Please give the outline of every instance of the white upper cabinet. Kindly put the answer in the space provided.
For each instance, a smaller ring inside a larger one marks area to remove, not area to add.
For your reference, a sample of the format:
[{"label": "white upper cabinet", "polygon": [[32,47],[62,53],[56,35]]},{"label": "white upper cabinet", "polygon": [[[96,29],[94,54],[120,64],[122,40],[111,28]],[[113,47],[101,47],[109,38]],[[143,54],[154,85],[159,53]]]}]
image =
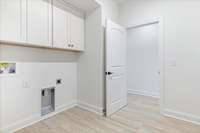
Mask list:
[{"label": "white upper cabinet", "polygon": [[46,46],[52,47],[52,15],[51,0],[27,0],[27,42],[35,45]]},{"label": "white upper cabinet", "polygon": [[83,19],[71,14],[70,15],[70,42],[72,49],[84,50],[84,21]]},{"label": "white upper cabinet", "polygon": [[53,47],[58,48],[67,48],[67,46],[69,42],[69,29],[68,31],[69,25],[69,15],[65,10],[63,6],[65,4],[61,1],[55,0],[53,2]]},{"label": "white upper cabinet", "polygon": [[71,50],[84,51],[84,19],[72,14],[69,5],[62,0],[0,0],[0,41],[11,42],[16,44],[20,44],[30,46],[47,47],[51,48],[51,47]]},{"label": "white upper cabinet", "polygon": [[25,35],[26,29],[25,31],[26,17],[25,19],[26,13],[26,0],[0,0],[0,39],[1,41],[18,42],[25,42]]},{"label": "white upper cabinet", "polygon": [[53,0],[53,47],[58,48],[70,49],[72,50],[83,51],[84,49],[84,19],[81,18],[74,15],[67,11],[68,10],[65,6],[66,3],[61,0]]}]

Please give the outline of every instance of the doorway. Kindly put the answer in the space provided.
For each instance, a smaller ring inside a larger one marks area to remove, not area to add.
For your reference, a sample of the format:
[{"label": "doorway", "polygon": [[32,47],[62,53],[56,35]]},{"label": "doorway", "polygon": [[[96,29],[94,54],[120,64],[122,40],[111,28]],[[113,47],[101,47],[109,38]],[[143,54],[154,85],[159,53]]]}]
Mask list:
[{"label": "doorway", "polygon": [[160,67],[159,46],[159,24],[160,23],[156,22],[154,23],[150,23],[133,27],[127,29],[127,85],[128,93],[136,95],[148,96],[149,97],[160,98],[161,91],[160,86]]},{"label": "doorway", "polygon": [[164,47],[162,41],[163,40],[162,35],[162,21],[156,21],[156,22],[144,24],[128,28],[127,27],[126,34],[126,81],[127,93],[128,91],[127,100],[127,106],[115,112],[110,116],[111,120],[120,121],[120,123],[124,123],[130,127],[133,127],[137,130],[134,132],[159,132],[156,127],[154,128],[146,126],[153,122],[153,123],[160,122],[159,118],[163,119],[162,115],[162,111],[164,101],[163,94],[163,70],[164,60],[163,53]]},{"label": "doorway", "polygon": [[[164,104],[163,92],[163,74],[164,58],[163,54],[164,47],[162,41],[162,22],[159,18],[159,21],[155,21],[148,23],[146,23],[127,28],[126,30],[122,27],[112,22],[108,21],[107,25],[106,36],[106,75],[106,115],[109,116],[120,110],[123,107],[127,105],[130,101],[130,99],[134,99],[134,95],[136,95],[136,102],[137,100],[137,96],[143,96],[138,98],[138,100],[149,99],[144,102],[151,101],[157,103],[159,108],[161,112]],[[126,55],[126,60],[124,65],[115,65],[117,61],[117,63],[124,60],[124,51]],[[120,68],[119,67],[123,66],[123,68],[126,72],[121,71],[119,74],[113,70]],[[124,79],[117,82],[113,81],[119,78]],[[133,94],[131,97],[127,96],[127,92],[129,94]],[[116,47],[117,43],[121,47]],[[117,100],[113,99],[117,96]],[[115,93],[119,91],[121,93]],[[114,69],[110,69],[113,67]],[[125,81],[126,83],[122,82]]]}]

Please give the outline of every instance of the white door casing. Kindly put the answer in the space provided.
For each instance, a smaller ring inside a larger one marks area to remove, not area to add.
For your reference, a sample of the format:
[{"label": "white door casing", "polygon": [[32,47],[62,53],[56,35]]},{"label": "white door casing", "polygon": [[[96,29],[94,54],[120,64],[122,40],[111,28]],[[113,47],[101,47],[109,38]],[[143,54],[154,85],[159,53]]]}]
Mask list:
[{"label": "white door casing", "polygon": [[126,106],[127,102],[127,97],[126,78],[126,32],[125,28],[122,27],[117,24],[113,23],[113,22],[108,20],[106,26],[106,116],[110,116],[111,115],[122,108],[122,107]]}]

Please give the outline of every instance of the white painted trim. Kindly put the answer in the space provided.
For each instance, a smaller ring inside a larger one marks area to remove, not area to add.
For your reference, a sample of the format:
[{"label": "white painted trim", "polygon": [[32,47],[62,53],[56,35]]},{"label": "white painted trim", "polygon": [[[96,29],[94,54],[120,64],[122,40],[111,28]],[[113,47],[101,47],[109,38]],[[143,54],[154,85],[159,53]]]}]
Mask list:
[{"label": "white painted trim", "polygon": [[77,105],[79,107],[86,110],[97,114],[103,116],[104,114],[103,112],[103,108],[92,105],[84,102],[79,101]]},{"label": "white painted trim", "polygon": [[103,2],[100,0],[95,0],[95,1],[98,5],[103,6]]},{"label": "white painted trim", "polygon": [[159,56],[160,58],[159,57],[160,77],[160,102],[159,100],[160,104],[160,110],[164,110],[165,106],[165,51],[164,36],[164,24],[163,17],[161,17],[157,20],[159,20],[158,23],[159,28],[158,29],[159,35],[158,39],[159,37]]},{"label": "white painted trim", "polygon": [[162,113],[164,116],[173,118],[187,122],[193,123],[199,125],[200,125],[200,117],[198,116],[197,116],[190,114],[177,111],[176,111],[169,109],[165,109]]},{"label": "white painted trim", "polygon": [[34,124],[41,121],[53,116],[59,113],[74,107],[77,106],[76,101],[72,101],[74,102],[71,102],[67,104],[57,107],[55,112],[53,112],[45,116],[41,116],[41,114],[39,113],[32,116],[28,118],[17,122],[7,126],[8,127],[5,127],[1,129],[0,130],[3,133],[11,133],[24,128],[26,127]]},{"label": "white painted trim", "polygon": [[126,28],[129,30],[136,28],[137,28],[150,25],[157,24],[159,23],[159,21],[155,21],[155,23],[153,20],[152,22],[144,23],[145,24],[140,24],[130,27]]},{"label": "white painted trim", "polygon": [[73,102],[57,107],[56,108],[55,112],[53,112],[47,115],[43,116],[42,117],[40,113],[39,113],[32,116],[28,118],[17,122],[7,126],[8,127],[2,127],[2,129],[0,129],[0,133],[10,133],[15,132],[19,130],[34,124],[51,117],[57,114],[69,109],[77,106],[88,111],[95,113],[99,115],[104,115],[103,112],[103,108],[97,107],[83,102],[79,102],[79,104],[77,104],[77,101],[73,101]]},{"label": "white painted trim", "polygon": [[128,90],[128,94],[138,95],[151,97],[159,99],[160,97],[159,98],[160,95],[159,94],[155,94],[150,92],[146,92],[137,90]]},{"label": "white painted trim", "polygon": [[134,23],[130,24],[127,26],[125,27],[128,29],[134,28],[135,27],[139,27],[145,25],[157,23],[159,23],[161,19],[159,19],[162,17],[158,17],[160,18],[157,18],[146,20],[141,20]]}]

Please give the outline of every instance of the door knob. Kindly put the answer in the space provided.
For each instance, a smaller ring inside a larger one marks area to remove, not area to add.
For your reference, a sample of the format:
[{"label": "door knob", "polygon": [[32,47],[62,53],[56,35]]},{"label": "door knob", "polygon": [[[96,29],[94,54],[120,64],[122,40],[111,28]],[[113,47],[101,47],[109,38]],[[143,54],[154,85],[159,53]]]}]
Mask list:
[{"label": "door knob", "polygon": [[112,72],[106,72],[106,75],[112,75],[114,73]]}]

